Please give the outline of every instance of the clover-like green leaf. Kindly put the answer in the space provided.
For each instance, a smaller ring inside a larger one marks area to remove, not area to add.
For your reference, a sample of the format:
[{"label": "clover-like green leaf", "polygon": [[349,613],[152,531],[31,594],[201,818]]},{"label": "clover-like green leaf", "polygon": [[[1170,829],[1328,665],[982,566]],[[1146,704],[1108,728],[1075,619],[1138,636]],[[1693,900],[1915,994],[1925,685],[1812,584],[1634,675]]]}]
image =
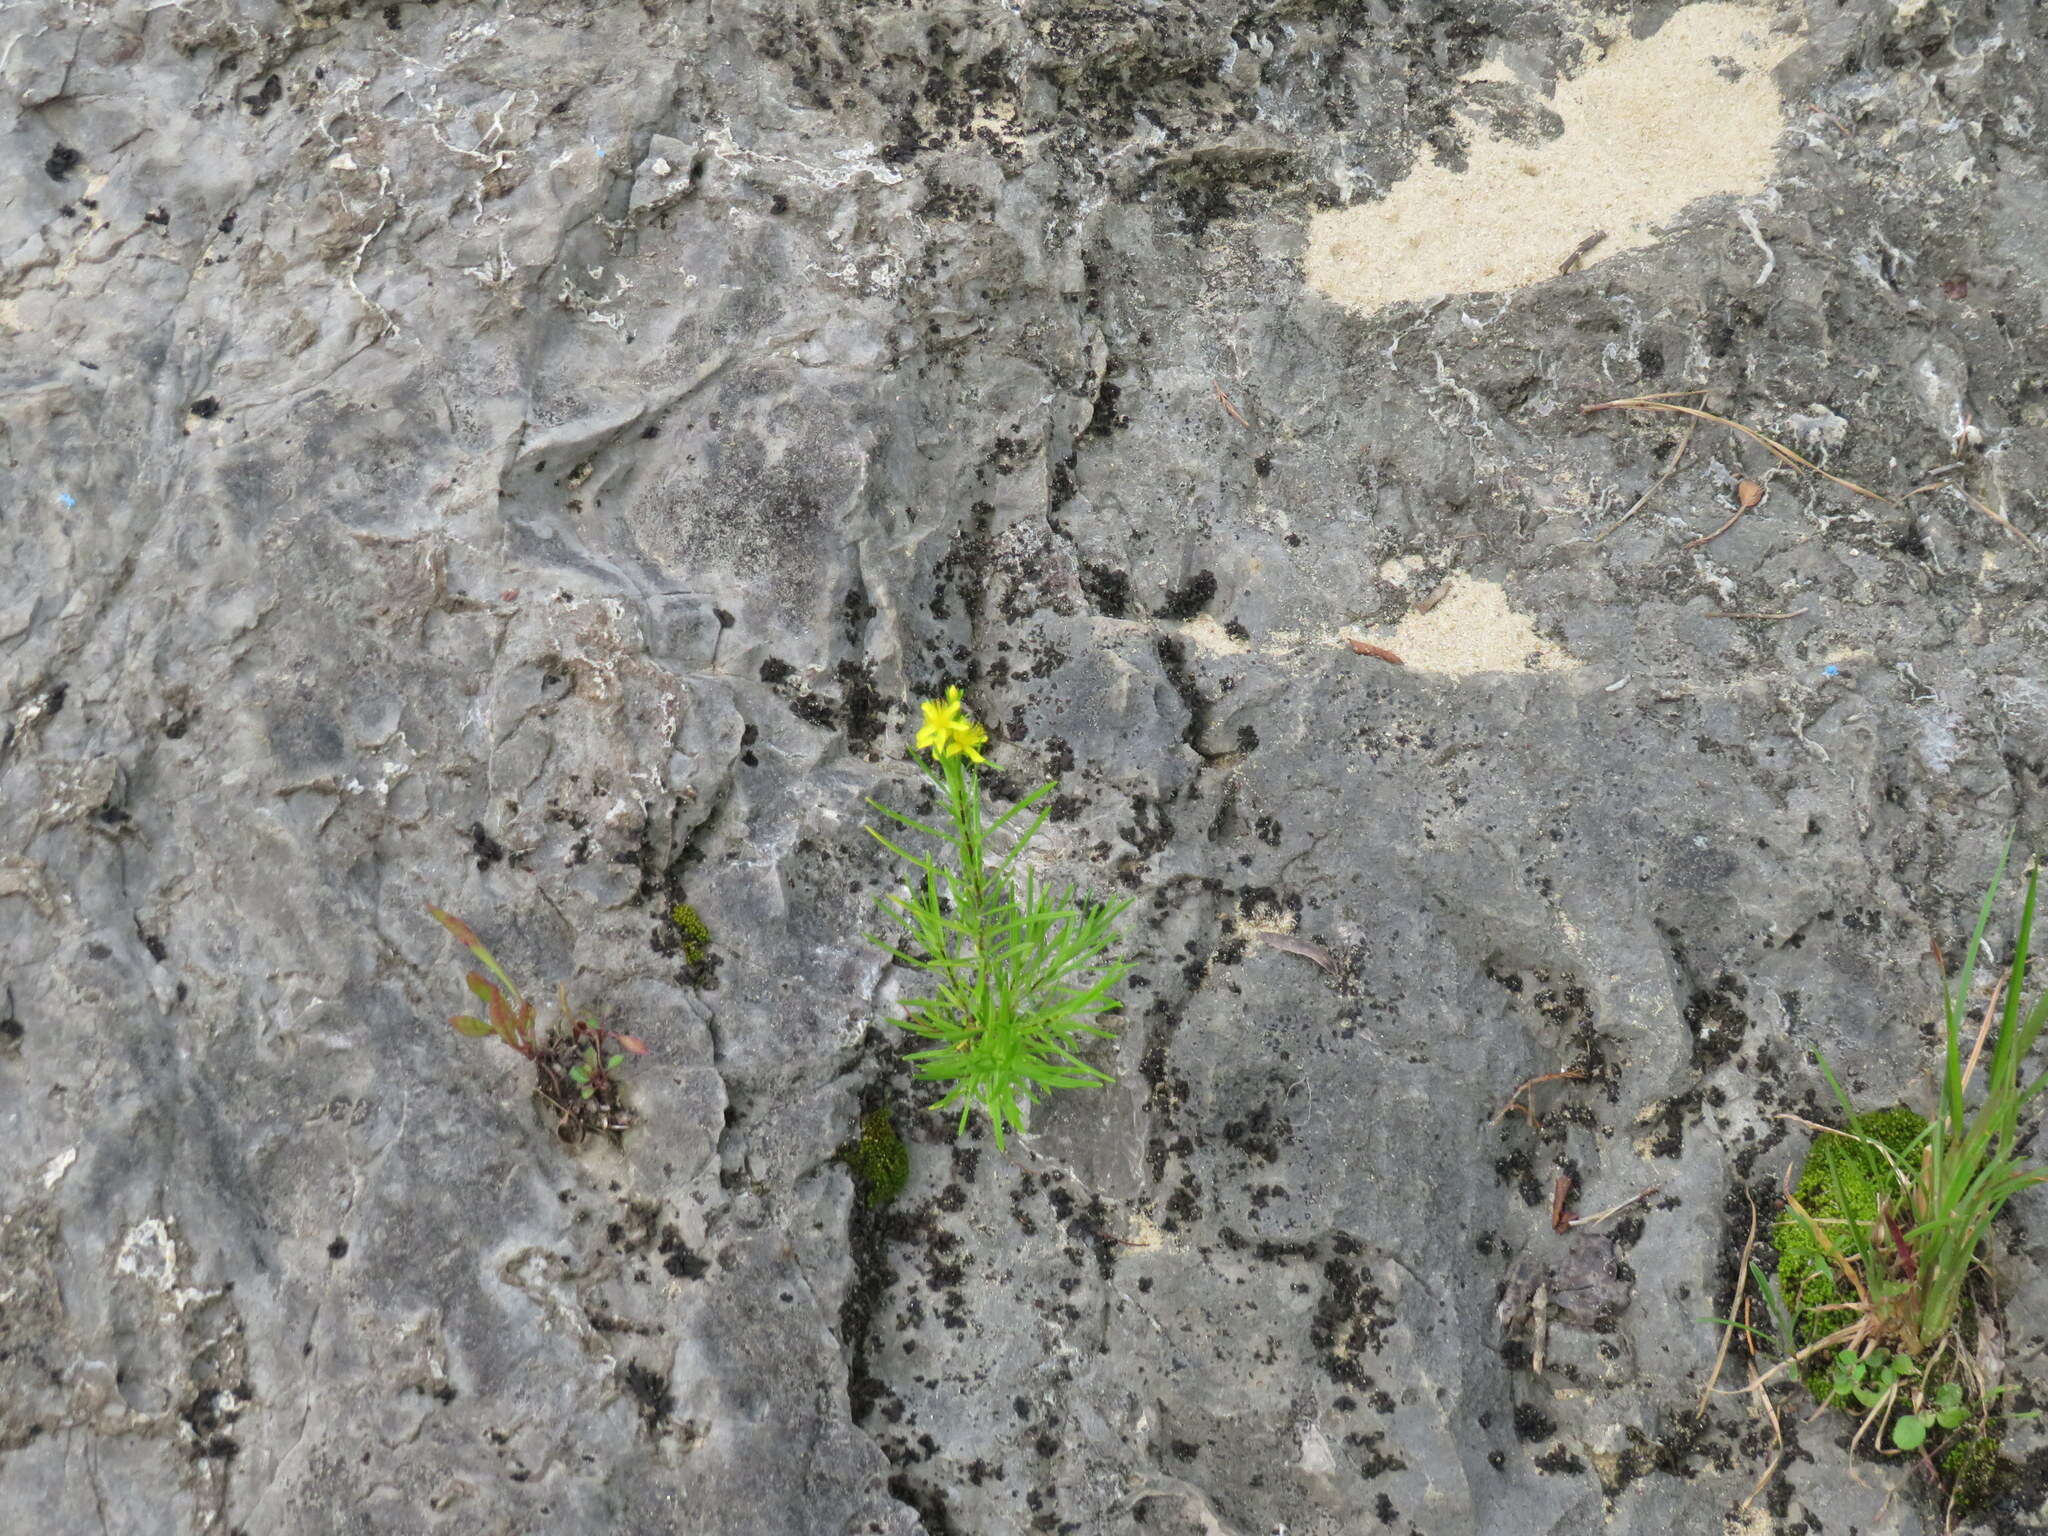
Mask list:
[{"label": "clover-like green leaf", "polygon": [[1918,1450],[1926,1441],[1928,1428],[1927,1420],[1920,1415],[1903,1415],[1894,1422],[1892,1429],[1892,1439],[1897,1448],[1904,1451]]}]

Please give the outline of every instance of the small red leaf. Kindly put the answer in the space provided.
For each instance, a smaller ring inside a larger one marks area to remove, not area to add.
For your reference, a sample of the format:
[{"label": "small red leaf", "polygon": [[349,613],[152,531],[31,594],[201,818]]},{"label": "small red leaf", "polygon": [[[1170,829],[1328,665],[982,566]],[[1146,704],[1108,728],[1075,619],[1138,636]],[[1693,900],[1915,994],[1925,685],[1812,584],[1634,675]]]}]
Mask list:
[{"label": "small red leaf", "polygon": [[618,1044],[625,1050],[637,1055],[647,1054],[648,1048],[641,1040],[634,1036],[621,1034],[613,1036]]},{"label": "small red leaf", "polygon": [[1553,1198],[1553,1229],[1560,1234],[1568,1233],[1572,1229],[1573,1219],[1568,1212],[1575,1189],[1575,1182],[1570,1175],[1560,1174],[1556,1180]]},{"label": "small red leaf", "polygon": [[443,924],[457,940],[473,950],[482,948],[482,942],[473,930],[465,923],[451,914],[437,907],[430,906],[426,909],[435,919]]}]

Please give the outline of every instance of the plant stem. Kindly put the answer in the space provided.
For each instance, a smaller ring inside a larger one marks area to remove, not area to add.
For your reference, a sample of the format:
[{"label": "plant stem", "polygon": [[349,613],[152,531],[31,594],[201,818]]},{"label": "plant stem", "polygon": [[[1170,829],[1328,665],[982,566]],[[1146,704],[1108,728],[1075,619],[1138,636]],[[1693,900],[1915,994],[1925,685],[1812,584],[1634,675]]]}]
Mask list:
[{"label": "plant stem", "polygon": [[985,862],[985,836],[978,781],[962,755],[944,759],[944,771],[952,804],[953,819],[960,832],[962,918],[972,936],[972,952],[962,956],[973,965],[971,988],[974,1001],[972,1017],[985,1023],[988,1018],[987,995],[988,980],[981,950],[987,921],[988,875]]}]

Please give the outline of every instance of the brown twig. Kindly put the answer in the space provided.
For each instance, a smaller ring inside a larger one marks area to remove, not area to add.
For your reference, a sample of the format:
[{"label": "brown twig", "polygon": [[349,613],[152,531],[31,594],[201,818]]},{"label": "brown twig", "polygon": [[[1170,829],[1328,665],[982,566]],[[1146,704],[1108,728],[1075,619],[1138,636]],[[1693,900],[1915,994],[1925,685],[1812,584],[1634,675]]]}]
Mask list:
[{"label": "brown twig", "polygon": [[1554,1187],[1552,1213],[1553,1231],[1563,1236],[1571,1230],[1573,1222],[1568,1213],[1568,1208],[1575,1189],[1575,1181],[1571,1175],[1561,1173],[1557,1177]]},{"label": "brown twig", "polygon": [[1594,544],[1601,543],[1640,512],[1653,496],[1674,474],[1697,429],[1697,422],[1689,422],[1684,433],[1660,475],[1619,520],[1594,539]]},{"label": "brown twig", "polygon": [[1894,1383],[1869,1410],[1866,1416],[1860,1421],[1849,1442],[1848,1450],[1852,1456],[1864,1434],[1888,1414],[1897,1403],[1899,1392],[1898,1384]]},{"label": "brown twig", "polygon": [[1745,509],[1738,508],[1725,522],[1708,534],[1694,539],[1685,544],[1682,548],[1688,550],[1699,547],[1714,540],[1733,527],[1745,514]]},{"label": "brown twig", "polygon": [[1401,657],[1389,650],[1360,640],[1352,639],[1348,641],[1350,648],[1355,654],[1372,657],[1394,665],[1406,665]]},{"label": "brown twig", "polygon": [[1748,1234],[1738,1265],[1737,1287],[1731,1299],[1729,1321],[1724,1329],[1723,1337],[1696,1409],[1696,1417],[1703,1418],[1710,1398],[1718,1382],[1735,1329],[1734,1317],[1740,1309],[1747,1283],[1750,1259],[1754,1246],[1758,1219],[1754,1201],[1750,1200],[1751,1217]]},{"label": "brown twig", "polygon": [[1710,612],[1702,617],[1735,620],[1785,621],[1806,615],[1811,610],[1803,607],[1799,609],[1777,613],[1755,612]]},{"label": "brown twig", "polygon": [[1644,1200],[1658,1192],[1661,1186],[1652,1186],[1646,1188],[1609,1208],[1592,1216],[1582,1216],[1573,1218],[1569,1224],[1572,1228],[1590,1226],[1609,1219],[1631,1205]]},{"label": "brown twig", "polygon": [[1773,1432],[1774,1442],[1773,1458],[1739,1508],[1746,1511],[1764,1489],[1782,1465],[1784,1457],[1784,1440],[1780,1421],[1767,1391],[1762,1391],[1753,1358],[1747,1363],[1752,1386],[1762,1404]]},{"label": "brown twig", "polygon": [[1567,1080],[1584,1080],[1587,1074],[1576,1071],[1563,1071],[1536,1075],[1528,1079],[1515,1088],[1502,1108],[1489,1120],[1489,1124],[1497,1124],[1511,1112],[1520,1111],[1528,1117],[1533,1127],[1538,1123],[1529,1108],[1519,1102],[1521,1095],[1531,1088],[1544,1082]]},{"label": "brown twig", "polygon": [[1689,549],[1701,546],[1717,538],[1734,526],[1741,518],[1760,504],[1764,498],[1763,487],[1756,481],[1744,479],[1737,486],[1737,509],[1724,523],[1710,533],[1690,541],[1682,548]]},{"label": "brown twig", "polygon": [[[1905,1171],[1894,1155],[1881,1141],[1852,1132],[1813,1121],[1791,1112],[1779,1112],[1773,1118],[1794,1123],[1815,1132],[1857,1142],[1877,1152],[1903,1181],[1905,1177]],[[1789,1203],[1791,1195],[1790,1170],[1789,1165],[1786,1171],[1785,1195]]]},{"label": "brown twig", "polygon": [[1931,491],[1950,490],[1972,508],[1996,523],[2029,548],[2038,553],[2041,547],[2036,540],[2012,523],[2008,517],[1962,487],[1950,481],[1936,480],[1916,487],[1900,498],[1902,502],[1912,497]]},{"label": "brown twig", "polygon": [[1998,1004],[2005,986],[2011,977],[2009,971],[1999,977],[1986,1003],[1983,1018],[1961,1080],[1961,1088],[1967,1090],[1995,1018]]},{"label": "brown twig", "polygon": [[[1798,1365],[1814,1355],[1824,1353],[1842,1344],[1860,1342],[1866,1334],[1869,1320],[1860,1317],[1857,1322],[1840,1328],[1774,1365],[1759,1375],[1753,1385],[1732,1389],[1713,1389],[1713,1395],[1734,1396],[1745,1395],[1767,1384],[1780,1373]],[[1831,1311],[1839,1310],[1862,1311],[1861,1306],[1851,1303],[1842,1303],[1827,1309]],[[1822,1403],[1811,1417],[1817,1418],[1828,1410],[1829,1404]]]},{"label": "brown twig", "polygon": [[[1726,417],[1694,407],[1674,403],[1671,395],[1653,395],[1614,400],[1580,407],[1584,414],[1616,409],[1675,413],[1729,428],[1759,444],[1784,462],[1805,470],[1858,495],[1886,504],[1894,504],[1891,499],[1849,480],[1833,475],[1784,445],[1750,427]],[[1704,391],[1686,391],[1678,393],[1700,393]]]},{"label": "brown twig", "polygon": [[1952,487],[1955,493],[1969,505],[1998,524],[2033,551],[2040,552],[2040,546],[2034,538],[2009,521],[2007,516],[1970,492],[1960,487]]},{"label": "brown twig", "polygon": [[1239,412],[1228,396],[1222,389],[1219,383],[1214,383],[1213,387],[1217,398],[1229,415],[1241,425],[1249,430],[1252,426]]},{"label": "brown twig", "polygon": [[1558,276],[1569,275],[1581,265],[1584,257],[1603,242],[1607,237],[1607,231],[1596,231],[1584,238],[1563,261],[1558,269]]},{"label": "brown twig", "polygon": [[1857,1293],[1857,1310],[1864,1314],[1866,1323],[1875,1313],[1875,1306],[1863,1276],[1857,1269],[1857,1259],[1844,1256],[1822,1228],[1820,1222],[1810,1215],[1796,1198],[1787,1200],[1787,1208],[1797,1216],[1822,1253]]}]

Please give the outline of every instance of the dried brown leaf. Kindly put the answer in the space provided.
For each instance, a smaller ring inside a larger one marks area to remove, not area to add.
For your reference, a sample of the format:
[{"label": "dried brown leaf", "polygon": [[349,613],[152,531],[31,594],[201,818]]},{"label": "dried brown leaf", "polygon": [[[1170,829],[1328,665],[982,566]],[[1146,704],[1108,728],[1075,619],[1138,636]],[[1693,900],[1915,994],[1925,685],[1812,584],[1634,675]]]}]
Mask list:
[{"label": "dried brown leaf", "polygon": [[1330,952],[1312,943],[1284,933],[1262,932],[1258,936],[1263,943],[1272,948],[1310,960],[1328,974],[1333,976],[1338,974],[1340,967]]}]

